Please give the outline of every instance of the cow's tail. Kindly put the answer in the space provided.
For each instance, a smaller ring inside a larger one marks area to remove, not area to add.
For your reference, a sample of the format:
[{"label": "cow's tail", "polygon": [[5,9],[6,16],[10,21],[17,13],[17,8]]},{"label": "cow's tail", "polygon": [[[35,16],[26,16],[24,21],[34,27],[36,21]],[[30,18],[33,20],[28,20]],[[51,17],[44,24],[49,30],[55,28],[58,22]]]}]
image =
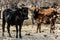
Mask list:
[{"label": "cow's tail", "polygon": [[32,22],[32,31],[33,33],[33,28],[35,23],[34,22],[34,18],[33,17],[31,18]]},{"label": "cow's tail", "polygon": [[34,26],[34,18],[32,18],[32,23]]},{"label": "cow's tail", "polygon": [[3,14],[2,18],[3,16],[2,21],[2,36],[4,36],[5,26],[5,17],[4,12],[3,10]]}]

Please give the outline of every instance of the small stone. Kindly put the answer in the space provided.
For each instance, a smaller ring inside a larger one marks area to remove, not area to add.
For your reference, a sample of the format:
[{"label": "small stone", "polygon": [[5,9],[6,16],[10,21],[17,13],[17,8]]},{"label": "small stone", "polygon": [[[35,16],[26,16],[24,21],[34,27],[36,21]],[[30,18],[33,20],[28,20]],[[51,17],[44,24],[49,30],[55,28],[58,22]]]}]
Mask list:
[{"label": "small stone", "polygon": [[25,35],[30,35],[30,33],[29,33]]},{"label": "small stone", "polygon": [[59,29],[60,31],[60,28]]},{"label": "small stone", "polygon": [[42,32],[44,32],[43,30]]},{"label": "small stone", "polygon": [[44,37],[47,37],[47,35],[44,35]]},{"label": "small stone", "polygon": [[56,34],[55,39],[57,39],[58,35],[57,36]]}]

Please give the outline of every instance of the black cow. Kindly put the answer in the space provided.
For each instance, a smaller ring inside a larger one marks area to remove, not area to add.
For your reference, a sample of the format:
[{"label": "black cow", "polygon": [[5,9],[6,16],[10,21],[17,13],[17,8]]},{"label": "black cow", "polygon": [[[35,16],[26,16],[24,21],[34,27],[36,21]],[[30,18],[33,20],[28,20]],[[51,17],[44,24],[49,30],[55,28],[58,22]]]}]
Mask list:
[{"label": "black cow", "polygon": [[10,37],[12,37],[10,33],[10,25],[15,25],[16,27],[16,38],[18,38],[18,25],[19,27],[19,37],[22,38],[21,35],[21,31],[23,23],[24,20],[28,19],[28,8],[27,7],[23,7],[20,9],[21,8],[16,8],[16,10],[14,10],[14,11],[10,9],[6,9],[3,11],[3,15],[2,24],[2,33],[3,31],[2,35],[4,36],[5,29],[5,25],[7,22],[7,28],[9,36]]}]

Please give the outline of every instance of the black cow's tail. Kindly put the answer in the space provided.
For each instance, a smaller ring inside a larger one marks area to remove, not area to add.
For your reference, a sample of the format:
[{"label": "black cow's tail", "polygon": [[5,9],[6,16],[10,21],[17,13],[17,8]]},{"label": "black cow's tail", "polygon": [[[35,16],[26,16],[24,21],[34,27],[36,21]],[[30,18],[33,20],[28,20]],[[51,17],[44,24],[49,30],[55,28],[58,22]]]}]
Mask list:
[{"label": "black cow's tail", "polygon": [[4,12],[3,10],[3,14],[2,18],[3,16],[2,21],[2,36],[4,36],[5,26],[5,21]]}]

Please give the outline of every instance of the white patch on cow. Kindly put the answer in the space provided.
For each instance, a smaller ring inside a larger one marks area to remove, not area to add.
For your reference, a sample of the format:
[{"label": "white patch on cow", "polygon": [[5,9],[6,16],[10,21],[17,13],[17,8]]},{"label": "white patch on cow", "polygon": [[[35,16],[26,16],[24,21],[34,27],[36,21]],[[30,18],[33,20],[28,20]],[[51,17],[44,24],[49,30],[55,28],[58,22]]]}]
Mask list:
[{"label": "white patch on cow", "polygon": [[50,22],[52,19],[53,18],[50,18]]},{"label": "white patch on cow", "polygon": [[54,14],[53,18],[57,17],[55,16]]}]

